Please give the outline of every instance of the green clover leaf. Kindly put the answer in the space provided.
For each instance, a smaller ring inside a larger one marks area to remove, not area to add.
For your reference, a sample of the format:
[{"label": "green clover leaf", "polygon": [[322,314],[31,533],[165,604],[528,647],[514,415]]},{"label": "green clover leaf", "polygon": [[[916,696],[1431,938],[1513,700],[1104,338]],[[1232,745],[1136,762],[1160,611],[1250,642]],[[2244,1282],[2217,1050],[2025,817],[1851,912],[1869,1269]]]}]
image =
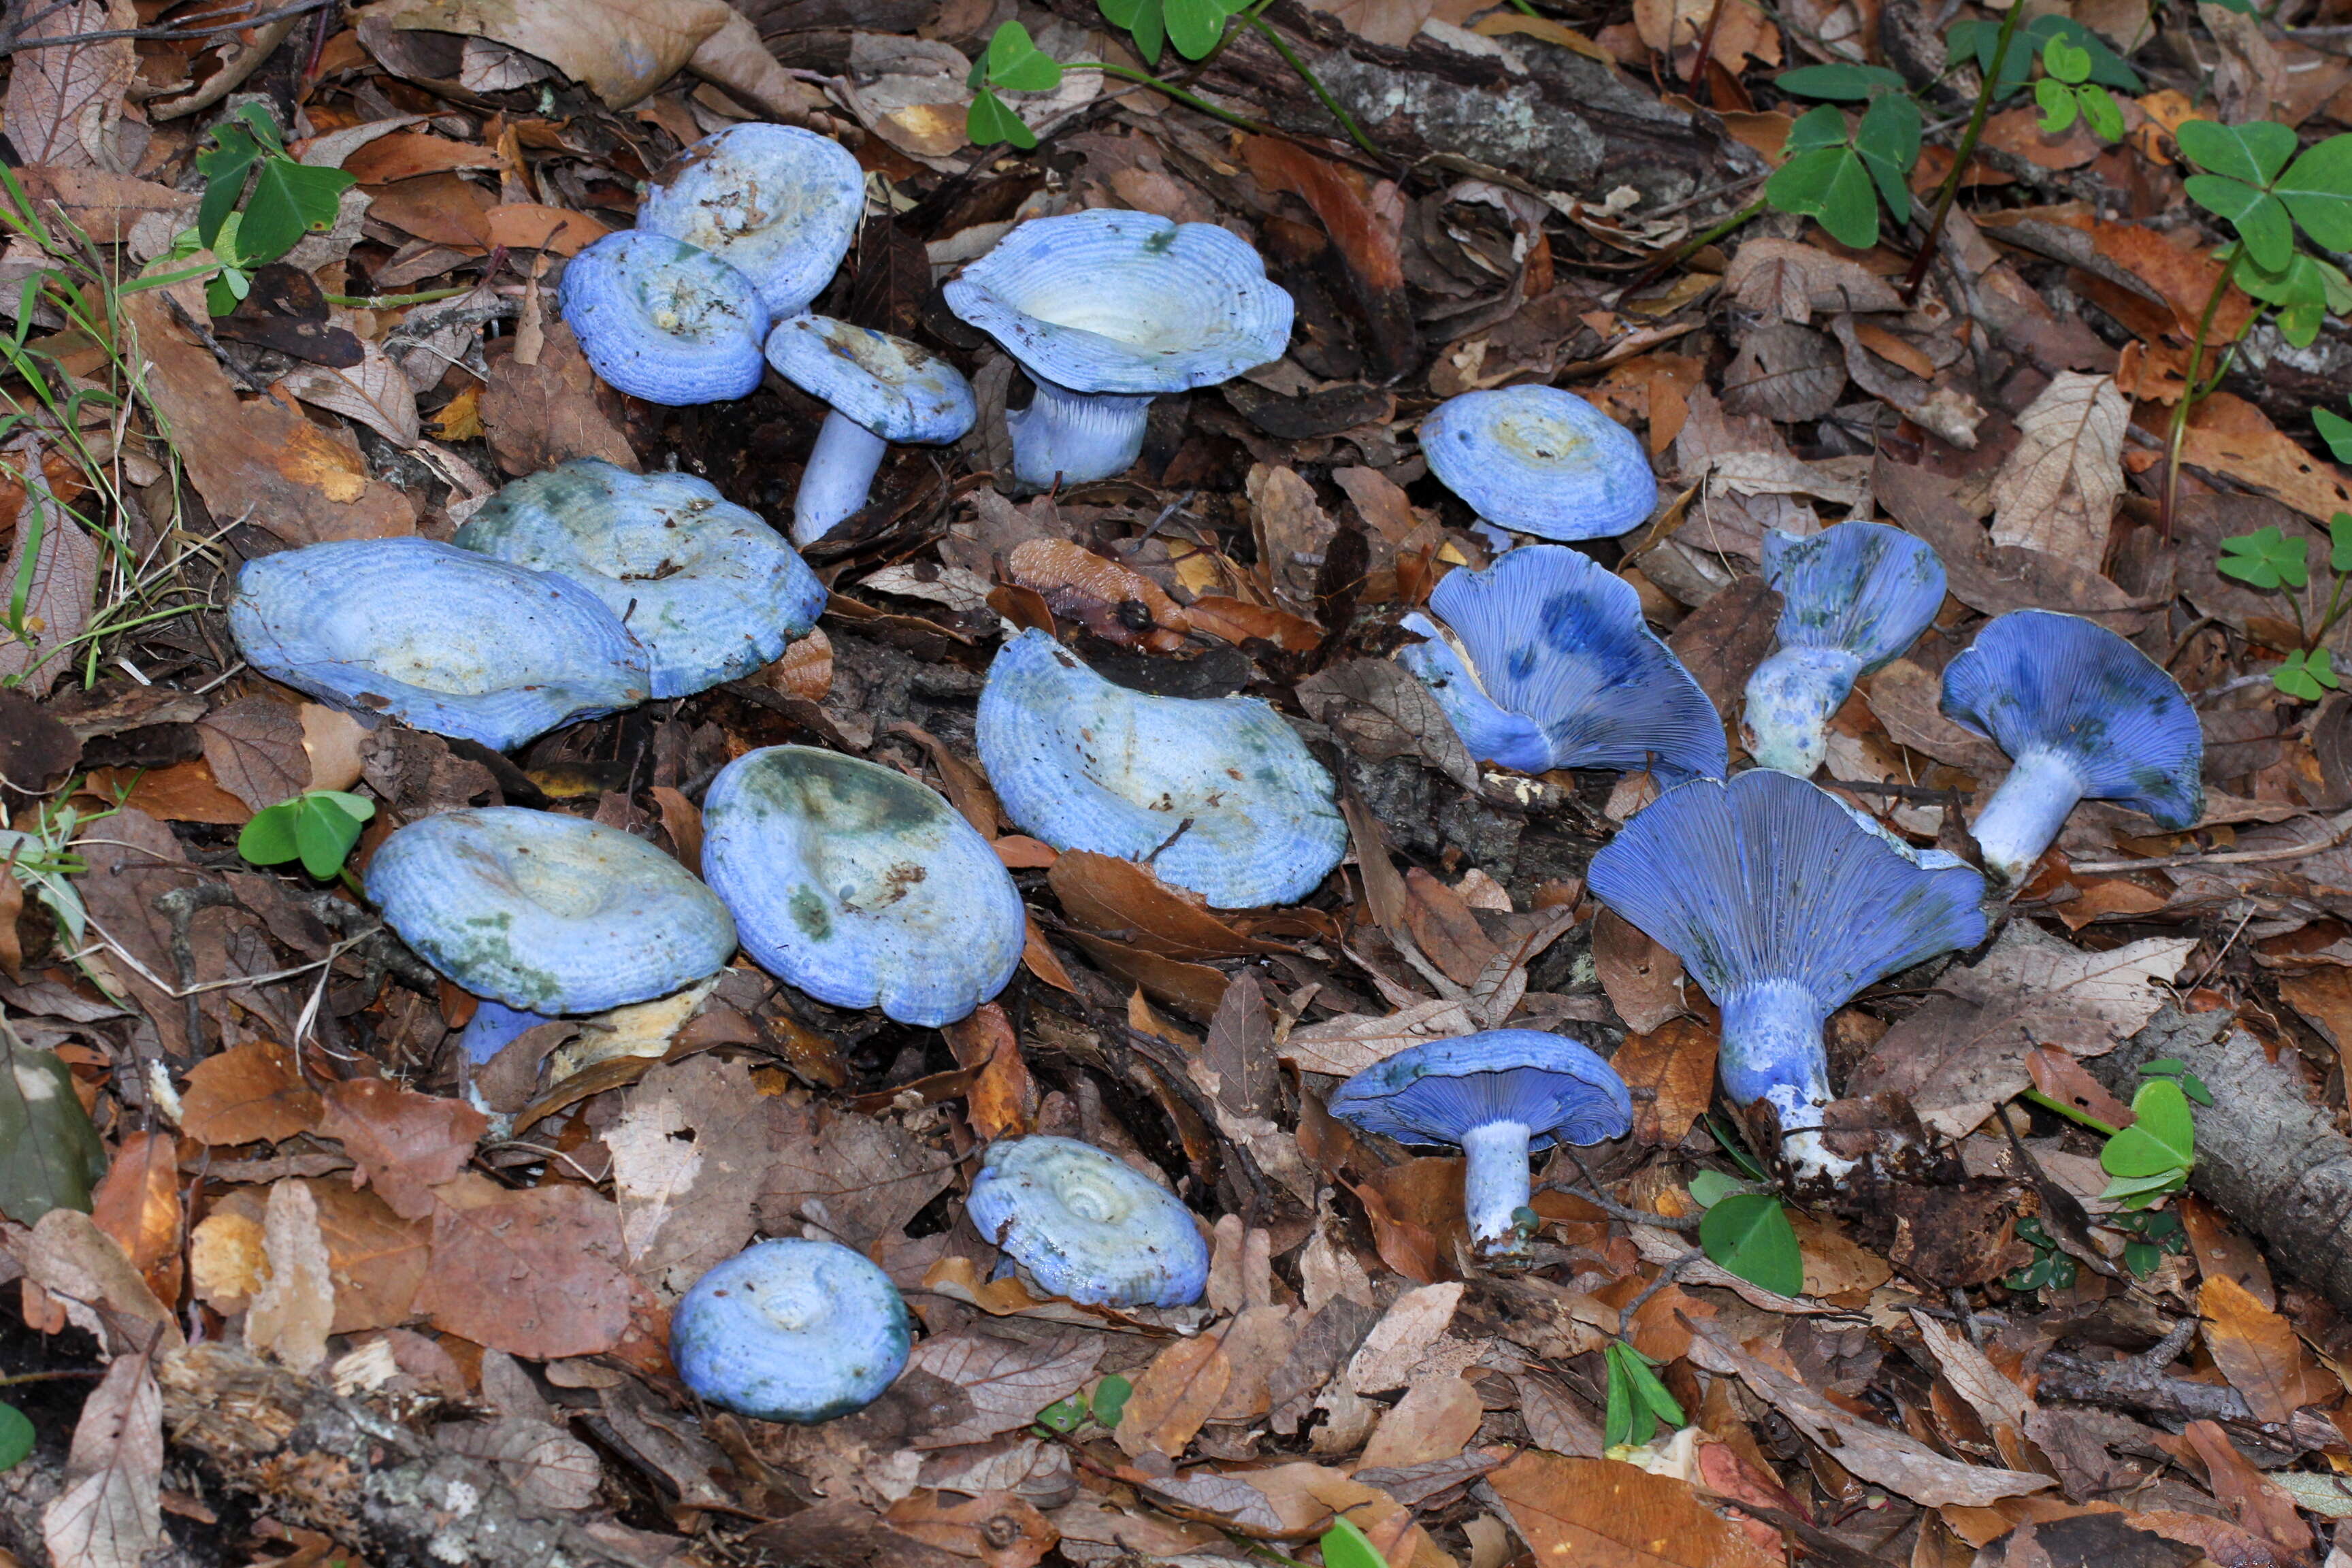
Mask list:
[{"label": "green clover leaf", "polygon": [[1775,85],[1785,92],[1806,98],[1860,101],[1878,91],[1908,92],[1908,83],[1899,73],[1886,68],[1847,62],[1837,62],[1797,68],[1781,73],[1774,79]]},{"label": "green clover leaf", "polygon": [[0,1403],[0,1473],[12,1468],[29,1456],[36,1445],[37,1434],[29,1419],[13,1405]]},{"label": "green clover leaf", "polygon": [[2290,653],[2273,674],[2274,687],[2284,694],[2305,700],[2319,700],[2326,691],[2340,687],[2340,679],[2333,670],[2330,650],[2321,648]]},{"label": "green clover leaf", "polygon": [[1908,215],[1911,201],[1906,181],[1919,156],[1923,118],[1917,101],[1906,94],[1886,94],[1872,99],[1856,129],[1853,146],[1891,212],[1901,217]]},{"label": "green clover leaf", "polygon": [[1036,136],[1006,103],[985,87],[977,91],[967,113],[967,138],[974,146],[986,147],[1003,142],[1024,151],[1037,146]]},{"label": "green clover leaf", "polygon": [[2055,135],[2067,130],[2074,122],[2079,110],[2074,93],[2060,80],[2051,76],[2034,82],[2034,95],[2042,112],[2038,124],[2045,134]]},{"label": "green clover leaf", "polygon": [[[2283,175],[2276,176],[2274,189],[2306,234],[2322,247],[2333,251],[2352,250],[2352,132],[2327,138],[2304,153]],[[2270,127],[2284,132],[2289,149],[2294,145],[2294,133],[2284,127]]]},{"label": "green clover leaf", "polygon": [[1803,1289],[1803,1269],[1799,1242],[1780,1200],[1768,1194],[1746,1194],[1723,1198],[1706,1211],[1698,1232],[1703,1251],[1709,1259],[1747,1281],[1786,1297],[1796,1295]]},{"label": "green clover leaf", "polygon": [[2110,143],[2120,141],[2125,133],[2121,110],[2111,92],[2105,87],[2095,84],[2084,84],[2074,89],[2074,93],[2084,119],[2096,137]]},{"label": "green clover leaf", "polygon": [[1060,63],[1038,49],[1025,26],[1014,20],[1002,24],[992,37],[986,53],[988,84],[1001,89],[1021,91],[1049,91],[1060,85],[1064,70]]},{"label": "green clover leaf", "polygon": [[2141,1084],[2133,1100],[2134,1122],[2109,1139],[2101,1154],[2101,1165],[2111,1177],[2144,1182],[2187,1173],[2195,1161],[2193,1119],[2185,1092],[2176,1079],[2159,1077]]},{"label": "green clover leaf", "polygon": [[2306,583],[2305,548],[2300,540],[2288,541],[2275,525],[2268,525],[2249,535],[2228,537],[2221,542],[2222,553],[2215,564],[2221,573],[2261,588],[2273,590],[2284,586],[2301,589]]},{"label": "green clover leaf", "polygon": [[2337,461],[2352,464],[2352,420],[2324,408],[2313,410],[2314,421],[2322,437]]},{"label": "green clover leaf", "polygon": [[2333,515],[2328,524],[2331,545],[2330,564],[2333,571],[2340,574],[2352,572],[2352,512],[2339,511]]},{"label": "green clover leaf", "polygon": [[2043,66],[2049,76],[2066,85],[2081,84],[2088,79],[2094,58],[2088,49],[2076,47],[2061,37],[2053,36],[2044,42],[2042,57]]}]

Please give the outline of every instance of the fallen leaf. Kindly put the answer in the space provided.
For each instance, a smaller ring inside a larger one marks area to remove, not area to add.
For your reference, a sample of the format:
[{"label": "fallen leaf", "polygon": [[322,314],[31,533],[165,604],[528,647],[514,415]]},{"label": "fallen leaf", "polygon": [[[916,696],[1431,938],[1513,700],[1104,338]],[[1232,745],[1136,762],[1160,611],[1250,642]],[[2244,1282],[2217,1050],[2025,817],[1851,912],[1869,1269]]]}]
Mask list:
[{"label": "fallen leaf", "polygon": [[1190,623],[1186,613],[1157,584],[1129,568],[1066,540],[1032,539],[1013,548],[1004,563],[1014,583],[1042,595],[1056,620],[1078,622],[1097,636],[1120,646],[1165,654],[1182,648]]},{"label": "fallen leaf", "polygon": [[339,1140],[387,1205],[404,1218],[423,1218],[434,1211],[432,1189],[452,1180],[463,1171],[488,1124],[488,1116],[457,1100],[419,1094],[382,1079],[362,1079],[330,1085],[323,1095],[324,1113],[317,1130],[320,1136]]},{"label": "fallen leaf", "polygon": [[937,1490],[916,1491],[894,1503],[883,1517],[891,1530],[962,1556],[980,1559],[988,1568],[1032,1568],[1061,1540],[1060,1531],[1034,1504],[1007,1491],[992,1491],[951,1503]]},{"label": "fallen leaf", "polygon": [[1480,770],[1432,693],[1408,671],[1387,659],[1356,659],[1335,664],[1298,683],[1296,689],[1307,712],[1337,731],[1359,754],[1375,761],[1415,754],[1474,796],[1483,789]]},{"label": "fallen leaf", "polygon": [[488,383],[480,395],[479,413],[493,454],[502,470],[512,475],[531,474],[575,458],[600,458],[633,471],[640,466],[621,426],[618,395],[594,376],[570,328],[560,321],[548,326],[536,364],[523,364],[510,353],[489,357]]},{"label": "fallen leaf", "polygon": [[2312,1555],[2312,1531],[2298,1516],[2293,1496],[2272,1481],[2240,1453],[2221,1426],[2210,1419],[2189,1422],[2182,1434],[2191,1450],[2205,1466],[2210,1488],[2238,1524],[2282,1552],[2289,1563],[2307,1562]]},{"label": "fallen leaf", "polygon": [[1359,1461],[1360,1468],[1404,1468],[1454,1458],[1475,1434],[1484,1413],[1476,1389],[1466,1378],[1440,1376],[1416,1383],[1381,1420]]},{"label": "fallen leaf", "polygon": [[1611,1459],[1570,1458],[1535,1450],[1522,1455],[1487,1478],[1487,1484],[1539,1563],[1590,1568],[1767,1568],[1773,1562],[1723,1518],[1707,1510],[1685,1482]]},{"label": "fallen leaf", "polygon": [[1101,933],[1119,937],[1163,956],[1191,960],[1240,957],[1273,951],[1270,945],[1246,937],[1192,899],[1168,887],[1146,866],[1087,851],[1062,852],[1047,873],[1047,881],[1070,918]]},{"label": "fallen leaf", "polygon": [[415,1298],[429,1265],[432,1227],[427,1222],[401,1218],[373,1191],[353,1188],[344,1180],[327,1178],[308,1183],[327,1252],[334,1310],[331,1334],[345,1335],[397,1326],[410,1320]]},{"label": "fallen leaf", "polygon": [[100,549],[88,531],[49,496],[46,484],[36,488],[47,503],[21,513],[11,552],[0,578],[10,585],[9,603],[14,604],[16,584],[26,584],[20,631],[0,625],[0,678],[29,696],[43,697],[71,667],[74,650],[87,625],[98,583]]},{"label": "fallen leaf", "polygon": [[1758,237],[1742,243],[1724,275],[1722,286],[1745,306],[1798,324],[1807,323],[1814,311],[1891,311],[1903,310],[1902,297],[1890,283],[1853,260],[1794,241]]},{"label": "fallen leaf", "polygon": [[899,1125],[824,1105],[793,1111],[779,1126],[756,1197],[756,1211],[765,1230],[778,1234],[805,1219],[856,1247],[898,1232],[950,1183],[954,1165],[947,1156],[924,1147]]},{"label": "fallen leaf", "polygon": [[311,770],[301,711],[295,707],[262,696],[226,704],[207,715],[196,727],[214,781],[256,813],[293,797],[309,787]]},{"label": "fallen leaf", "polygon": [[2199,1302],[2206,1346],[2222,1373],[2245,1399],[2255,1420],[2265,1425],[2284,1425],[2300,1406],[2328,1403],[2341,1388],[2311,1361],[2289,1321],[2265,1307],[2235,1280],[2225,1276],[2207,1276],[2200,1287]]},{"label": "fallen leaf", "polygon": [[163,1454],[163,1405],[148,1352],[120,1355],[82,1406],[66,1462],[64,1489],[47,1503],[41,1515],[42,1542],[57,1568],[139,1568],[163,1539],[160,1477]]},{"label": "fallen leaf", "polygon": [[1040,1411],[1077,1391],[1092,1377],[1105,1348],[1101,1340],[1089,1332],[1025,1342],[966,1332],[927,1337],[909,1355],[908,1369],[929,1374],[961,1391],[970,1407],[956,1406],[952,1419],[914,1436],[922,1448],[944,1448],[980,1441],[1029,1426]]},{"label": "fallen leaf", "polygon": [[4,110],[9,139],[20,163],[69,169],[120,170],[123,162],[116,139],[128,92],[139,72],[134,42],[123,37],[44,47],[39,40],[79,38],[87,34],[138,28],[142,22],[130,0],[66,0],[28,9],[16,18],[12,66]]},{"label": "fallen leaf", "polygon": [[617,1209],[590,1189],[566,1184],[504,1192],[479,1177],[470,1176],[440,1186],[432,1242],[432,1265],[414,1306],[446,1332],[528,1359],[599,1354],[615,1346],[628,1324],[632,1284],[624,1270]]},{"label": "fallen leaf", "polygon": [[[183,1221],[176,1138],[169,1132],[136,1132],[125,1137],[92,1196],[89,1212],[94,1224],[115,1242],[161,1301],[178,1301],[182,1279],[181,1234]],[[0,1100],[0,1126],[6,1119],[5,1100]],[[0,1085],[0,1096],[5,1096],[10,1085]]]},{"label": "fallen leaf", "polygon": [[191,1070],[182,1094],[181,1129],[200,1142],[220,1146],[280,1141],[318,1128],[324,1108],[320,1096],[304,1082],[290,1051],[272,1042],[256,1041],[204,1059]]},{"label": "fallen leaf", "polygon": [[325,1361],[328,1335],[335,1314],[331,1266],[316,1205],[308,1185],[299,1180],[283,1180],[272,1186],[265,1213],[263,1247],[270,1274],[247,1309],[245,1325],[246,1344],[256,1352],[272,1355],[298,1375],[312,1373]]},{"label": "fallen leaf", "polygon": [[[1668,1147],[1676,1146],[1711,1101],[1718,1043],[1716,1032],[1686,1017],[1675,1016],[1649,1031],[1631,1035],[1611,1058],[1611,1065],[1627,1083],[1633,1103],[1633,1136],[1641,1142]],[[1614,919],[1604,910],[1602,920]]]},{"label": "fallen leaf", "polygon": [[362,340],[362,357],[359,364],[342,369],[302,362],[289,368],[278,384],[290,396],[360,422],[404,448],[414,447],[422,437],[422,421],[416,407],[416,391],[398,363],[390,358],[377,341]]},{"label": "fallen leaf", "polygon": [[1114,1435],[1118,1445],[1130,1458],[1153,1449],[1172,1458],[1180,1457],[1223,1399],[1233,1371],[1220,1340],[1205,1335],[1171,1342],[1136,1379]]},{"label": "fallen leaf", "polygon": [[433,1438],[443,1450],[490,1464],[524,1501],[536,1507],[566,1510],[584,1509],[595,1500],[602,1479],[602,1467],[593,1449],[544,1420],[507,1415],[494,1422],[446,1423],[436,1429]]},{"label": "fallen leaf", "polygon": [[1277,1046],[1277,1055],[1307,1071],[1346,1078],[1422,1041],[1469,1034],[1478,1027],[1463,1001],[1438,999],[1418,1004],[1391,1016],[1342,1015],[1316,1024],[1295,1028]]},{"label": "fallen leaf", "polygon": [[1637,1034],[1651,1034],[1687,1012],[1682,995],[1683,968],[1676,956],[1627,921],[1604,908],[1596,920],[1593,936],[1593,961],[1605,994],[1628,1028]]},{"label": "fallen leaf", "polygon": [[2108,376],[2062,371],[2016,419],[2021,438],[1993,478],[1994,521],[1991,532],[1995,544],[2036,549],[2090,573],[2097,573],[2105,555],[2111,518],[2124,485],[2121,454],[2131,404]]}]

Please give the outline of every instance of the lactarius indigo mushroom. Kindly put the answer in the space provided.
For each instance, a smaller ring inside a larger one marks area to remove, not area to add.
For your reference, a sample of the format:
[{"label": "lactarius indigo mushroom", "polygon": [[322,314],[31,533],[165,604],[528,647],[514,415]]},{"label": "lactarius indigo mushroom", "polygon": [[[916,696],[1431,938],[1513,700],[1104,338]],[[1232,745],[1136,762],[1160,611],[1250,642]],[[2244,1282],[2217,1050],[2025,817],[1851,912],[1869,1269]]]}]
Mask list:
[{"label": "lactarius indigo mushroom", "polygon": [[582,251],[566,267],[559,292],[560,310],[595,374],[622,392],[664,405],[683,406],[742,397],[757,388],[763,375],[762,346],[771,315],[750,279],[724,260],[692,246],[641,229],[610,234]]},{"label": "lactarius indigo mushroom", "polygon": [[1258,254],[1231,232],[1209,223],[1181,224],[1144,212],[1095,209],[1024,223],[944,289],[945,299],[957,316],[993,336],[1036,384],[1029,408],[1008,415],[1017,479],[1040,488],[1108,479],[1131,467],[1139,453],[1153,396],[1213,384],[1282,356],[1294,318],[1291,297],[1267,279]]},{"label": "lactarius indigo mushroom", "polygon": [[464,1043],[470,1056],[484,1061],[520,1030],[555,1016],[593,1014],[671,994],[719,971],[736,949],[735,927],[718,898],[667,854],[625,833],[575,817],[509,806],[446,811],[402,826],[383,841],[367,867],[364,890],[402,940],[455,984],[486,1001]]},{"label": "lactarius indigo mushroom", "polygon": [[244,565],[228,607],[229,626],[247,662],[266,676],[347,709],[384,713],[419,729],[508,750],[562,724],[611,712],[646,700],[650,685],[646,651],[593,593],[567,577],[507,563],[467,550],[415,537],[322,543],[256,559]]},{"label": "lactarius indigo mushroom", "polygon": [[2012,760],[2012,768],[1971,826],[1989,868],[2004,882],[2021,882],[2055,838],[2070,811],[2083,798],[2115,800],[2176,831],[2194,825],[2202,811],[2201,725],[2174,679],[2126,640],[2089,620],[2031,608],[1991,620],[1946,668],[1941,708],[1955,721],[1994,741]]},{"label": "lactarius indigo mushroom", "polygon": [[1773,529],[1765,533],[1761,561],[1767,584],[1783,595],[1776,650],[1754,671],[1746,687],[1745,716],[1750,752],[1760,765],[1808,777],[1825,761],[1827,725],[1860,678],[1904,652],[1931,623],[1946,594],[1946,574],[1933,547],[1906,532],[1881,524],[1848,521],[1804,539]]},{"label": "lactarius indigo mushroom", "polygon": [[1514,531],[1552,540],[1571,541],[1622,534],[1647,519],[1656,504],[1656,482],[1646,456],[1632,433],[1573,393],[1541,384],[1462,393],[1441,405],[1421,424],[1420,443],[1432,472],[1483,518]]},{"label": "lactarius indigo mushroom", "polygon": [[1400,650],[1396,658],[1428,685],[1474,757],[1531,773],[1559,768],[1655,769],[1667,777],[1723,774],[1727,756],[1723,727],[1712,701],[1669,648],[1646,627],[1634,588],[1585,555],[1566,546],[1542,545],[1508,550],[1484,571],[1455,570],[1440,582],[1429,603],[1443,626],[1416,612],[1401,623],[1428,640]]},{"label": "lactarius indigo mushroom", "polygon": [[991,845],[934,790],[888,767],[814,748],[782,745],[749,752],[721,770],[703,803],[705,876],[737,919],[745,952],[765,969],[822,1002],[843,1008],[877,1008],[899,1022],[932,1027],[962,1019],[1003,989],[1019,964],[1026,936],[1026,912],[1007,870]]},{"label": "lactarius indigo mushroom", "polygon": [[1007,640],[992,663],[978,710],[979,752],[1002,805],[1016,826],[1058,849],[1088,851],[1150,864],[1162,881],[1200,893],[1215,908],[1249,908],[1296,901],[1313,889],[1339,861],[1349,838],[1331,778],[1286,721],[1264,701],[1253,698],[1183,699],[1150,696],[1108,681],[1041,631],[1032,629]]},{"label": "lactarius indigo mushroom", "polygon": [[846,254],[865,209],[865,177],[854,156],[837,142],[803,129],[749,122],[734,126],[691,144],[648,183],[637,212],[638,229],[685,243],[726,262],[751,281],[772,319],[781,320],[801,312],[824,288]]},{"label": "lactarius indigo mushroom", "polygon": [[1048,1135],[1001,1141],[987,1151],[968,1198],[967,1214],[981,1235],[1002,1249],[1048,1291],[1082,1303],[1118,1307],[1189,1305],[1198,1300],[1205,1288],[1210,1254],[1189,1211],[1171,1193],[1113,1155],[1083,1142]]},{"label": "lactarius indigo mushroom", "polygon": [[682,1379],[704,1402],[751,1418],[808,1425],[848,1415],[876,1401],[903,1370],[911,1343],[910,1317],[899,1292],[881,1268],[850,1247],[820,1239],[774,1239],[758,1243],[708,1271],[682,1298],[671,1315],[671,1355]]},{"label": "lactarius indigo mushroom", "polygon": [[562,574],[594,592],[647,649],[652,696],[680,697],[746,675],[780,657],[790,641],[809,632],[823,610],[827,592],[787,542],[757,514],[730,503],[705,480],[680,473],[635,474],[600,459],[577,459],[504,486],[457,531],[456,544],[517,565]]},{"label": "lactarius indigo mushroom", "polygon": [[1529,1153],[1560,1142],[1584,1146],[1622,1136],[1631,1126],[1631,1097],[1624,1081],[1608,1062],[1573,1038],[1528,1029],[1503,1029],[1416,1044],[1352,1076],[1330,1097],[1328,1112],[1359,1127],[1410,1143],[1459,1146],[1466,1155],[1465,1204],[1472,1239],[1481,1253],[1500,1258],[1521,1253],[1532,1229],[1522,1216],[1531,1199]]},{"label": "lactarius indigo mushroom", "polygon": [[1910,850],[1823,790],[1783,772],[1757,768],[1721,783],[1704,779],[1677,785],[1633,816],[1591,864],[1588,881],[1595,897],[1675,954],[1723,1013],[1719,1067],[1726,1090],[1737,1105],[1767,1100],[1777,1112],[1790,1164],[1808,1173],[1841,1168],[1820,1142],[1822,1109],[1831,1097],[1822,1026],[1832,1013],[1870,983],[1948,950],[1971,946],[1984,936],[1983,879],[1949,854]]},{"label": "lactarius indigo mushroom", "polygon": [[973,425],[977,409],[969,383],[953,366],[894,335],[804,312],[777,324],[766,342],[767,360],[786,380],[831,405],[794,498],[793,542],[806,546],[862,508],[889,442],[940,444],[960,439]]}]

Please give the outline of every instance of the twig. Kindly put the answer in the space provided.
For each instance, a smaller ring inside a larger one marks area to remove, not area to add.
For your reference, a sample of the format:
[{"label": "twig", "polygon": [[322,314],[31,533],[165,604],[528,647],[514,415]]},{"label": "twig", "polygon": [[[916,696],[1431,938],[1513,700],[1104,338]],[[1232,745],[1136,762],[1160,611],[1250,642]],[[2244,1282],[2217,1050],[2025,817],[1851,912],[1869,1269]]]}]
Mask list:
[{"label": "twig", "polygon": [[2081,873],[2105,873],[2165,869],[2206,865],[2251,864],[2297,858],[2332,848],[2352,837],[2352,812],[2336,817],[2334,831],[2323,839],[2293,846],[2256,850],[2181,855],[2140,859],[2073,864],[2071,870]]},{"label": "twig", "polygon": [[1588,1179],[1587,1183],[1549,1182],[1537,1186],[1537,1191],[1561,1191],[1581,1199],[1601,1209],[1609,1217],[1622,1222],[1681,1232],[1696,1232],[1703,1223],[1700,1216],[1670,1216],[1618,1204],[1600,1194]]},{"label": "twig", "polygon": [[119,40],[178,40],[240,32],[328,8],[339,0],[299,0],[295,4],[242,20],[194,27],[163,26],[103,30],[53,37],[27,38],[13,37],[0,43],[0,57],[28,49],[53,47]]},{"label": "twig", "polygon": [[1621,1312],[1619,1335],[1622,1339],[1627,1334],[1641,1308],[1654,1296],[1675,1281],[1686,1268],[1704,1258],[1704,1251],[1696,1247],[1680,1255],[1663,1266],[1658,1274]]}]

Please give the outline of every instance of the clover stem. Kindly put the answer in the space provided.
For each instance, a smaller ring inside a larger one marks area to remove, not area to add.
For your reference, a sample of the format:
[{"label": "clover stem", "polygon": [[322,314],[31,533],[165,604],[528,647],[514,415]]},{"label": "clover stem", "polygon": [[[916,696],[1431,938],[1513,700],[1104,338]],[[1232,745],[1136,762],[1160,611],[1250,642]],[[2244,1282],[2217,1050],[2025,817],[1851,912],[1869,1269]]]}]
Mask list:
[{"label": "clover stem", "polygon": [[1349,113],[1329,92],[1295,50],[1253,11],[1243,15],[1244,22],[1259,33],[1311,89],[1326,109],[1342,126],[1350,139],[1360,149],[1375,157],[1381,156],[1381,150],[1371,142]]},{"label": "clover stem", "polygon": [[2180,462],[2188,425],[2195,405],[2203,395],[2198,386],[2210,329],[2234,273],[2234,261],[2223,266],[2201,313],[2192,346],[2183,393],[2175,407],[2168,426],[2166,452],[2166,475],[2160,507],[2161,537],[2168,544],[2172,539]]},{"label": "clover stem", "polygon": [[2021,1092],[2020,1098],[2050,1110],[2105,1136],[2113,1137],[2119,1130],[2090,1115],[2078,1108],[2036,1089],[2030,1089]]},{"label": "clover stem", "polygon": [[1070,70],[1092,69],[1120,77],[1154,89],[1178,102],[1237,127],[1259,134],[1280,135],[1276,129],[1254,119],[1221,109],[1189,92],[1149,73],[1108,62],[1082,61],[1068,63],[1064,68]]},{"label": "clover stem", "polygon": [[1984,70],[1978,98],[1941,189],[1919,249],[1900,289],[1906,303],[1915,298],[1936,256],[1940,232],[1957,195],[1964,174],[1981,135],[2023,7],[2012,5],[2003,17],[1990,68]]}]

